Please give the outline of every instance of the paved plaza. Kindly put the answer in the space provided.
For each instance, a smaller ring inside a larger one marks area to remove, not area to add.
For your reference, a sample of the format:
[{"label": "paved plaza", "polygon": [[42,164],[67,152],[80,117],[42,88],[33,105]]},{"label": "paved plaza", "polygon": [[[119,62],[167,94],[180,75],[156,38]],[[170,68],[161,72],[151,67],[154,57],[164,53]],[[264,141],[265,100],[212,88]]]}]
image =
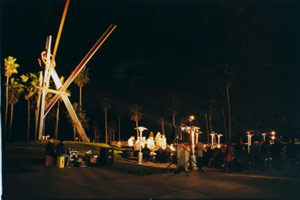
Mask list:
[{"label": "paved plaza", "polygon": [[[184,172],[178,174],[170,173],[165,173],[152,175],[140,176],[129,174],[103,168],[92,167],[78,168],[66,168],[62,169],[55,167],[46,167],[36,164],[31,164],[23,167],[21,171],[5,173],[3,178],[4,190],[4,194],[3,199],[176,199],[252,199],[256,198],[261,199],[299,199],[300,195],[299,185],[300,181],[298,173],[287,175],[260,172],[260,173],[243,172],[241,173],[225,173],[213,168],[204,168],[205,173],[200,173],[197,171],[190,172],[188,177]],[[159,167],[166,167],[162,165]]]}]

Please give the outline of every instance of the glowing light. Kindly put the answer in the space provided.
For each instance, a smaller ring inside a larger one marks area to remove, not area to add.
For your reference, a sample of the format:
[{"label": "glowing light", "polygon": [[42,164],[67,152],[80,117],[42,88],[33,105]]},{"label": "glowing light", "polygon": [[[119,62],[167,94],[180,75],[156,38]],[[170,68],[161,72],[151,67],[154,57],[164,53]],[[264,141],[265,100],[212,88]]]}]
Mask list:
[{"label": "glowing light", "polygon": [[274,140],[277,138],[273,135],[272,137],[271,135],[271,139]]},{"label": "glowing light", "polygon": [[195,116],[194,115],[190,115],[189,117],[189,121],[193,121],[195,118]]},{"label": "glowing light", "polygon": [[272,130],[271,135],[275,136],[273,135],[276,135],[276,133],[277,132],[273,131]]}]

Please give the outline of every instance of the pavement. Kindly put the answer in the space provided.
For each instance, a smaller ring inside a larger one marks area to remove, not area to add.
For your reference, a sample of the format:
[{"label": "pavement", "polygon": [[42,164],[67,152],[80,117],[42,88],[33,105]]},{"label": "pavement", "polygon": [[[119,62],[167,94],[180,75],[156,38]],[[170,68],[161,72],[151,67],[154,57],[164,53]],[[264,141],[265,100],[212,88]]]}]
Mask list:
[{"label": "pavement", "polygon": [[[201,173],[197,171],[191,171],[188,176],[183,172],[178,174],[170,173],[166,173],[142,176],[133,175],[98,167],[70,168],[45,167],[39,164],[29,164],[22,166],[21,170],[14,172],[11,171],[3,174],[3,194],[2,199],[8,200],[13,199],[151,199],[251,199],[300,199],[299,182],[300,184],[299,171],[286,169],[284,173],[244,171],[241,173],[226,173],[214,168],[204,168],[205,173]],[[143,165],[151,165],[155,167],[167,167],[169,163],[160,164],[148,162]]]}]

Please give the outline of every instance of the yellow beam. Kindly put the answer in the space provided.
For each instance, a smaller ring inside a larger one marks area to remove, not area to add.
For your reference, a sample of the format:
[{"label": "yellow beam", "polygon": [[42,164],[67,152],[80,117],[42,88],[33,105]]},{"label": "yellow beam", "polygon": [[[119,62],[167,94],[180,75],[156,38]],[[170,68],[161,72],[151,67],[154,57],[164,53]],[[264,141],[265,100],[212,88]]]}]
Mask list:
[{"label": "yellow beam", "polygon": [[55,90],[47,88],[40,87],[38,86],[34,86],[40,90],[45,90],[47,92],[58,94],[64,95],[71,96],[69,93],[63,92],[62,92]]}]

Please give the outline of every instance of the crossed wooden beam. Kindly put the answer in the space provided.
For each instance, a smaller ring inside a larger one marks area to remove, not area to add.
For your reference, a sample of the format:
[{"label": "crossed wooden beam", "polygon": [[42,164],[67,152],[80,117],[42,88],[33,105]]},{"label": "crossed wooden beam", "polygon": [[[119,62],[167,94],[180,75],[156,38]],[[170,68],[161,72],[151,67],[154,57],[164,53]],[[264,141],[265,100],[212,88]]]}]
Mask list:
[{"label": "crossed wooden beam", "polygon": [[[63,15],[60,26],[53,53],[51,58],[51,36],[48,37],[46,45],[46,52],[42,52],[42,58],[45,64],[45,67],[43,79],[43,87],[38,87],[42,91],[40,115],[39,140],[41,140],[42,136],[42,131],[43,127],[44,119],[48,113],[57,101],[58,101],[61,97],[68,111],[73,122],[73,124],[76,128],[83,142],[89,142],[89,139],[86,134],[68,97],[70,95],[65,92],[69,86],[74,80],[84,67],[91,58],[105,41],[114,30],[116,27],[116,25],[110,25],[108,28],[91,49],[87,54],[81,61],[74,70],[64,84],[61,83],[57,74],[54,68],[56,62],[54,61],[61,33],[64,21],[69,4],[69,0],[67,0]],[[51,101],[50,101],[45,108],[45,102],[46,92],[51,92],[55,94]],[[48,89],[49,85],[50,76],[51,76],[55,84],[57,90]]]}]

